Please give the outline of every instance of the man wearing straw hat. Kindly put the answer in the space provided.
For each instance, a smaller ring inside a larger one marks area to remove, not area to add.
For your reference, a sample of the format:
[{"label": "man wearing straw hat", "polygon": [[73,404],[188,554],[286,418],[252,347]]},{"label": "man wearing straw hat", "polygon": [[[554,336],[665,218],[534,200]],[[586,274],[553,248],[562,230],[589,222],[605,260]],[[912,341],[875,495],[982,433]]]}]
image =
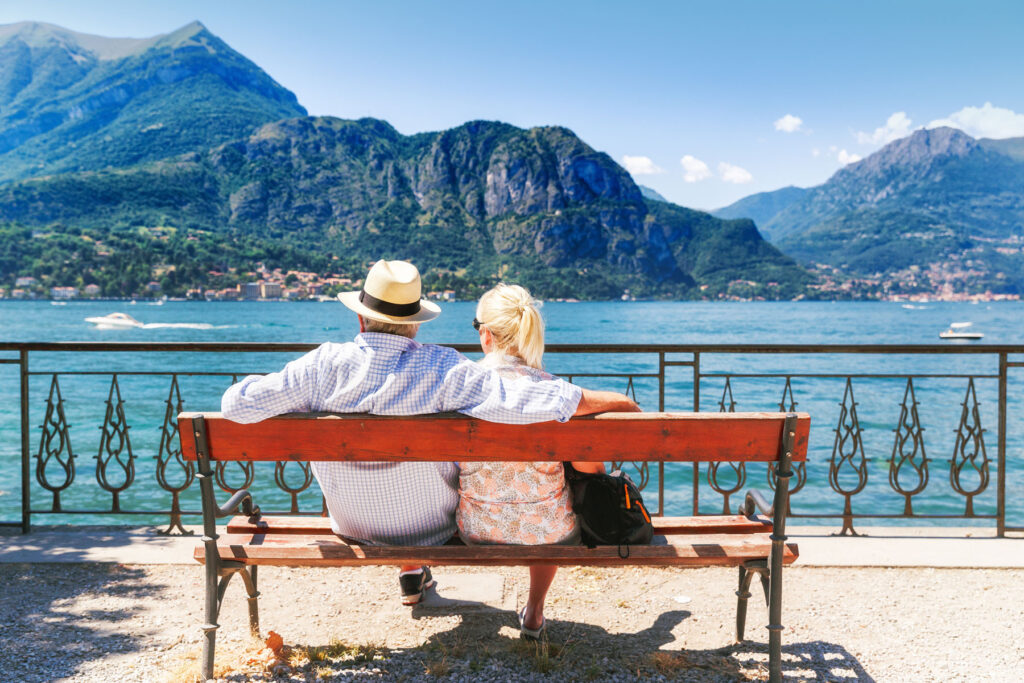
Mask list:
[{"label": "man wearing straw hat", "polygon": [[[449,348],[413,341],[420,325],[441,315],[439,306],[421,298],[421,275],[411,262],[379,260],[372,266],[361,290],[339,294],[339,300],[358,315],[360,334],[351,342],[341,344],[328,342],[269,376],[251,375],[229,388],[222,398],[222,414],[229,419],[247,424],[285,413],[317,411],[387,415],[410,415],[455,411],[493,422],[525,424],[599,412],[640,410],[632,400],[619,393],[583,390],[560,379],[537,381],[505,379]],[[456,529],[454,515],[458,502],[458,471],[452,462],[386,462],[374,463],[316,462],[311,465],[325,497],[334,533],[365,543],[401,545],[438,545],[450,540]],[[403,604],[416,604],[433,584],[428,567],[401,567],[400,580]]]}]

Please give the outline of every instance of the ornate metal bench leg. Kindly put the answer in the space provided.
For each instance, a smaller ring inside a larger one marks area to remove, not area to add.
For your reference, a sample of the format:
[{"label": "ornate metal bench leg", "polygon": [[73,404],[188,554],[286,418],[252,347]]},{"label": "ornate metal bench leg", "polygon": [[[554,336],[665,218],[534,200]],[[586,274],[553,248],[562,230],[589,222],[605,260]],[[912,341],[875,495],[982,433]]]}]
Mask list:
[{"label": "ornate metal bench leg", "polygon": [[744,640],[745,623],[746,619],[748,599],[751,595],[750,590],[750,585],[754,573],[745,567],[739,566],[739,584],[736,592],[737,598],[736,631],[736,639],[738,643]]},{"label": "ornate metal bench leg", "polygon": [[208,555],[206,563],[206,582],[205,613],[206,623],[202,625],[204,636],[201,670],[203,681],[213,679],[213,674],[216,632],[219,627],[217,623],[219,608],[218,592],[219,574],[216,561],[211,561]]},{"label": "ornate metal bench leg", "polygon": [[773,596],[769,606],[769,623],[768,627],[769,633],[769,683],[781,683],[782,679],[781,668],[781,638],[783,627],[781,623],[781,572],[773,573],[771,579]]},{"label": "ornate metal bench leg", "polygon": [[254,637],[260,638],[259,623],[258,600],[260,594],[257,588],[257,566],[254,565],[250,567],[242,569],[241,574],[248,596],[248,604],[250,628],[251,633]]}]

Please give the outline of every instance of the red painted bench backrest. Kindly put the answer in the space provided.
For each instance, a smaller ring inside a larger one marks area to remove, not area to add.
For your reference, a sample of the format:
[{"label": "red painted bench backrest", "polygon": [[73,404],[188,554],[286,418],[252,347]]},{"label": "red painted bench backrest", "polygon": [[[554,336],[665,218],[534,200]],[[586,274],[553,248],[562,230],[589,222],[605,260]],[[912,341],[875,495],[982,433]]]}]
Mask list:
[{"label": "red painted bench backrest", "polygon": [[[526,425],[496,424],[456,414],[386,417],[366,415],[295,414],[272,418],[259,423],[241,425],[225,419],[218,413],[181,413],[178,418],[183,456],[188,460],[196,460],[193,419],[203,416],[212,461],[248,460],[255,461],[444,461],[448,460],[539,461],[718,461],[769,462],[778,460],[785,413],[608,413],[570,420],[566,423],[549,422]],[[792,461],[805,461],[811,417],[805,413],[797,413]]]}]

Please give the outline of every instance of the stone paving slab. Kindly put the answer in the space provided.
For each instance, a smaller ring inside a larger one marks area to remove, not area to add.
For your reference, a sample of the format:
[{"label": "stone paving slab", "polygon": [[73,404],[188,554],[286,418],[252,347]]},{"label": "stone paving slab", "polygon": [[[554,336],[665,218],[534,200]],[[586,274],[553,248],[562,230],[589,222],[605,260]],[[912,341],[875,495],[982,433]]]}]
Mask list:
[{"label": "stone paving slab", "polygon": [[[799,565],[811,567],[926,567],[947,568],[970,567],[995,568],[1024,568],[1024,538],[996,538],[994,530],[985,528],[919,527],[866,527],[857,530],[862,536],[834,536],[832,527],[790,527],[787,534],[798,543],[800,550]],[[194,525],[195,536],[163,536],[156,533],[157,527],[113,528],[44,528],[27,535],[21,535],[8,531],[0,536],[0,563],[21,562],[52,562],[61,563],[104,562],[137,565],[162,564],[193,564],[193,551],[202,530]]]}]

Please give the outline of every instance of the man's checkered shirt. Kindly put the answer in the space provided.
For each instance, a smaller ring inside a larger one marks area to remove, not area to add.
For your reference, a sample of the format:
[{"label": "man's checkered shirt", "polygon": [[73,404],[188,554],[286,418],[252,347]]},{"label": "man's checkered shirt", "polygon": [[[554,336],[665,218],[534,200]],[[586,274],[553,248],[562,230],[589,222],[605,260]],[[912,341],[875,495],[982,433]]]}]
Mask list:
[{"label": "man's checkered shirt", "polygon": [[[222,413],[228,419],[247,424],[285,413],[308,412],[368,413],[380,415],[411,415],[455,411],[489,421],[518,424],[570,419],[580,401],[581,389],[561,380],[537,381],[526,377],[513,380],[504,379],[446,347],[422,344],[400,336],[365,332],[346,344],[327,343],[285,366],[281,371],[263,376],[251,375],[229,388],[222,398]],[[361,541],[400,545],[431,545],[445,542],[455,531],[454,513],[458,503],[456,466],[452,463],[366,463],[322,462],[311,465],[324,494],[335,533]]]}]

